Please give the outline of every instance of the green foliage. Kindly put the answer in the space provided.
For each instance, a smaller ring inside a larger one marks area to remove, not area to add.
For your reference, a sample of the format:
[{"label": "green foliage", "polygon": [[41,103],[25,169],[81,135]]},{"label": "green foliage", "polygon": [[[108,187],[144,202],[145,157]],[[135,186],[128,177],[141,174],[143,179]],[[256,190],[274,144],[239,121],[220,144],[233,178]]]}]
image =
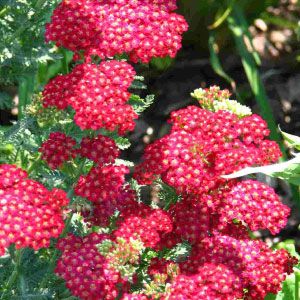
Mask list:
[{"label": "green foliage", "polygon": [[[49,262],[39,254],[45,250],[42,250],[36,253],[33,249],[25,248],[19,252],[19,257],[14,255],[14,247],[10,246],[10,252],[15,260],[14,262],[8,257],[1,258],[0,265],[0,291],[1,299],[18,299],[22,300],[29,299],[45,300],[52,299],[56,296],[63,294],[71,295],[65,287],[64,283],[61,279],[57,279],[54,274],[48,289],[46,290],[39,290],[38,287],[45,274],[48,270]],[[1,292],[5,290],[5,285],[13,271],[13,270],[17,271],[18,280],[15,281],[10,290],[5,293]],[[17,269],[13,268],[17,263]],[[63,298],[54,298],[58,300]]]},{"label": "green foliage", "polygon": [[176,245],[176,246],[169,250],[164,253],[163,256],[165,259],[170,260],[177,262],[181,262],[187,258],[189,256],[192,249],[191,245],[186,241],[183,240],[183,242]]},{"label": "green foliage", "polygon": [[133,78],[135,78],[132,83],[130,87],[132,89],[146,89],[147,87],[148,86],[144,85],[142,81],[144,80],[144,77],[140,76],[136,76]]},{"label": "green foliage", "polygon": [[137,95],[132,94],[128,102],[126,102],[132,106],[135,113],[140,114],[150,106],[154,101],[154,95],[147,95],[144,100]]},{"label": "green foliage", "polygon": [[175,188],[172,187],[165,183],[160,179],[159,179],[155,181],[155,183],[159,188],[158,196],[161,202],[163,209],[168,210],[171,204],[174,204],[180,201],[180,195],[177,194]]},{"label": "green foliage", "polygon": [[290,145],[290,147],[293,147],[297,149],[298,150],[300,150],[300,137],[290,134],[284,132],[280,130],[280,131],[282,135],[286,142],[287,141]]},{"label": "green foliage", "polygon": [[16,84],[20,79],[37,72],[39,63],[45,63],[58,57],[58,55],[54,53],[51,45],[46,44],[44,36],[45,32],[45,23],[50,20],[50,16],[54,7],[58,4],[59,0],[37,0],[33,1],[25,0],[2,0],[0,8],[0,25],[1,29],[0,34],[0,84]]},{"label": "green foliage", "polygon": [[8,143],[13,144],[16,149],[22,148],[30,152],[36,152],[39,147],[39,136],[35,134],[36,128],[36,121],[32,116],[26,115],[23,119],[18,122],[15,122],[13,126],[8,130],[2,133],[2,135],[0,138],[0,142],[7,144]]},{"label": "green foliage", "polygon": [[0,92],[0,108],[1,110],[8,109],[14,108],[12,107],[14,106],[11,96],[6,93],[7,92]]},{"label": "green foliage", "polygon": [[169,68],[174,62],[174,58],[169,57],[171,56],[167,56],[163,58],[160,57],[152,58],[150,62],[150,64],[154,66],[156,69],[161,70],[165,70]]},{"label": "green foliage", "polygon": [[135,179],[131,178],[129,181],[129,184],[132,189],[135,190],[138,198],[138,200],[137,198],[138,202],[141,202],[141,195],[142,185],[138,184],[138,183]]}]

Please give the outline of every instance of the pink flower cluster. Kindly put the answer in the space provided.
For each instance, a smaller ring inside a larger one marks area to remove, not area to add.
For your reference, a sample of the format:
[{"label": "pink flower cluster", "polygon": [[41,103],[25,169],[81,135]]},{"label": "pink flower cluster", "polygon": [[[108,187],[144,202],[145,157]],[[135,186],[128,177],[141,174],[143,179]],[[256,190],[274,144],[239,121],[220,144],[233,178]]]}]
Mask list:
[{"label": "pink flower cluster", "polygon": [[224,195],[224,201],[219,211],[221,215],[222,224],[226,224],[234,219],[245,222],[251,230],[262,229],[268,228],[273,235],[277,233],[287,224],[287,217],[290,212],[290,208],[281,203],[278,196],[272,188],[262,183],[251,180],[245,180],[235,185],[229,192]]},{"label": "pink flower cluster", "polygon": [[96,166],[92,168],[87,176],[82,175],[79,180],[74,192],[77,195],[84,197],[93,202],[94,206],[94,218],[99,221],[97,225],[102,225],[106,226],[108,221],[107,218],[114,214],[115,210],[122,206],[127,200],[132,198],[133,195],[130,189],[129,190],[122,186],[125,184],[125,174],[130,172],[126,166],[105,165],[107,166]]},{"label": "pink flower cluster", "polygon": [[82,238],[69,234],[66,238],[62,239],[55,246],[63,252],[57,264],[56,273],[67,282],[66,287],[70,289],[73,295],[82,299],[97,300],[101,299],[112,300],[116,298],[119,292],[116,284],[124,282],[118,273],[113,271],[106,266],[106,259],[104,256],[100,255],[96,246],[97,244],[110,237],[104,234],[102,236],[95,233]]},{"label": "pink flower cluster", "polygon": [[72,150],[75,145],[76,147],[76,141],[70,137],[68,137],[64,134],[60,132],[51,132],[49,136],[47,141],[43,143],[39,149],[39,152],[43,152],[42,159],[46,161],[48,165],[51,169],[58,169],[63,167],[63,162],[68,160],[73,157],[74,159],[74,154]]},{"label": "pink flower cluster", "polygon": [[118,222],[119,228],[114,232],[114,236],[124,238],[126,241],[132,238],[141,240],[146,247],[150,247],[155,248],[159,242],[163,233],[167,233],[172,231],[172,223],[169,216],[168,212],[160,209],[152,209],[142,203],[132,202],[126,205],[126,207],[121,209],[121,217]]},{"label": "pink flower cluster", "polygon": [[130,105],[126,104],[131,94],[127,90],[132,83],[135,72],[133,68],[128,63],[115,60],[101,62],[99,66],[92,64],[82,64],[75,66],[72,73],[58,76],[47,84],[43,91],[43,105],[46,107],[51,106],[55,106],[59,109],[65,109],[70,105],[75,111],[75,121],[77,125],[83,129],[91,129],[96,130],[102,128],[112,131],[117,128],[120,135],[124,135],[126,130],[133,130],[135,125],[133,120],[138,117]]},{"label": "pink flower cluster", "polygon": [[[89,60],[90,55],[97,55],[102,58],[115,56],[116,54],[129,53],[129,59],[134,62],[138,62],[139,58],[142,62],[147,62],[154,57],[164,57],[168,55],[174,57],[181,46],[181,36],[183,32],[187,30],[187,25],[183,17],[172,12],[176,7],[176,1],[172,0],[153,1],[135,0],[120,1],[106,0],[95,1],[91,0],[64,0],[54,11],[52,18],[51,23],[47,24],[46,41],[56,41],[58,46],[63,46],[78,53],[80,50],[84,50],[84,57]],[[80,57],[77,53],[76,58]]]},{"label": "pink flower cluster", "polygon": [[[214,298],[211,296],[206,299],[240,299],[244,293],[243,289],[247,289],[245,295],[245,299],[250,300],[263,300],[268,293],[277,293],[281,288],[280,284],[285,278],[285,273],[291,273],[293,265],[298,262],[295,258],[291,258],[286,250],[273,251],[264,243],[258,240],[244,239],[237,238],[226,235],[217,234],[213,237],[208,237],[195,247],[187,261],[179,265],[184,279],[188,278],[189,283],[202,273],[202,265],[210,264],[210,268],[217,268],[222,264],[231,274],[227,281],[214,281],[218,288],[219,295]],[[221,275],[217,272],[213,274],[213,278],[217,279]],[[214,286],[208,290],[208,294],[214,291]],[[194,299],[190,295],[186,295],[187,299]],[[206,287],[206,282],[202,284]],[[229,295],[225,296],[228,291]],[[180,279],[182,275],[177,277]]]},{"label": "pink flower cluster", "polygon": [[89,159],[93,160],[96,164],[100,165],[108,163],[114,163],[115,159],[121,154],[117,147],[115,141],[110,138],[102,135],[98,135],[94,138],[88,137],[84,137],[81,142],[80,148],[77,152],[83,157],[87,157]]},{"label": "pink flower cluster", "polygon": [[48,190],[41,184],[37,182],[27,178],[27,173],[13,165],[1,165],[0,170],[0,256],[4,254],[6,249],[11,243],[15,243],[16,247],[20,248],[28,246],[36,250],[42,247],[49,247],[50,243],[50,238],[58,238],[64,228],[63,215],[63,207],[68,205],[69,202],[64,191],[58,189]]},{"label": "pink flower cluster", "polygon": [[[262,139],[270,132],[265,128],[266,124],[259,116],[255,115],[238,120],[235,114],[227,111],[210,112],[195,106],[190,107],[172,113],[172,133],[156,141],[145,149],[144,162],[138,166],[135,177],[141,183],[149,184],[153,180],[159,176],[168,184],[175,187],[179,193],[189,193],[201,195],[224,184],[226,180],[222,179],[221,175],[232,173],[248,166],[268,164],[277,160],[281,155],[278,145],[273,142]],[[266,148],[268,144],[272,145],[271,149]]]},{"label": "pink flower cluster", "polygon": [[[280,155],[279,147],[273,142],[265,139],[268,131],[263,120],[255,115],[239,119],[232,113],[227,111],[209,112],[197,107],[192,106],[172,114],[173,127],[170,134],[146,148],[145,161],[137,169],[136,178],[142,183],[149,183],[159,178],[175,188],[181,199],[179,203],[173,203],[168,210],[154,209],[136,201],[136,193],[126,185],[125,176],[129,171],[127,167],[112,165],[117,155],[112,144],[106,139],[96,138],[96,145],[101,144],[99,140],[111,150],[104,153],[113,153],[108,160],[102,160],[90,170],[89,174],[80,178],[75,193],[92,201],[94,205],[93,215],[89,219],[92,225],[109,226],[109,217],[117,210],[121,212],[110,237],[111,243],[123,238],[128,245],[134,240],[160,252],[174,247],[184,239],[192,246],[190,256],[176,262],[171,262],[160,257],[156,258],[156,263],[149,266],[148,273],[154,284],[144,286],[140,294],[129,294],[130,284],[122,277],[117,263],[121,257],[95,255],[92,244],[87,241],[87,246],[74,237],[66,238],[79,243],[76,247],[62,243],[60,247],[64,252],[58,264],[57,273],[68,282],[68,286],[74,295],[86,300],[98,299],[94,293],[101,291],[100,297],[106,299],[112,297],[109,291],[115,292],[117,284],[122,284],[123,299],[145,299],[150,296],[165,300],[174,299],[233,300],[241,298],[249,300],[263,300],[267,293],[277,293],[286,275],[292,272],[292,267],[297,261],[284,250],[274,251],[261,241],[253,240],[249,237],[249,229],[268,228],[274,235],[286,224],[289,208],[281,204],[273,189],[260,182],[250,180],[240,181],[223,179],[222,175],[239,170],[246,166],[267,164],[276,160]],[[97,264],[99,272],[105,275],[94,275],[95,256],[101,262]],[[82,145],[94,145],[94,141],[88,138]],[[77,259],[82,253],[89,253],[81,259]],[[94,235],[97,242],[102,237]],[[69,266],[72,259],[74,266]]]}]

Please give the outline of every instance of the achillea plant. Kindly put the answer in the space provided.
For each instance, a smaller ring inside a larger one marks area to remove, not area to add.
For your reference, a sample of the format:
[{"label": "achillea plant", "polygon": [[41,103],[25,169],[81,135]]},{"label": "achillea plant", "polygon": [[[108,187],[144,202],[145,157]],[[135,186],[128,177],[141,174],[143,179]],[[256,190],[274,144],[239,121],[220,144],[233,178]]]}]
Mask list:
[{"label": "achillea plant", "polygon": [[[65,111],[68,121],[60,120],[46,129],[40,128],[36,131],[39,155],[25,147],[25,131],[32,141],[36,141],[33,127],[39,124],[34,118],[31,127],[24,121],[15,136],[23,138],[12,158],[29,173],[11,164],[5,164],[0,167],[0,254],[9,253],[15,267],[11,275],[1,283],[1,299],[32,296],[66,299],[99,300],[144,300],[148,299],[167,300],[263,300],[267,294],[280,292],[282,282],[298,261],[285,250],[272,250],[264,242],[250,238],[250,230],[269,229],[273,235],[285,226],[290,209],[281,203],[273,189],[255,180],[227,179],[223,176],[251,166],[263,166],[275,162],[281,155],[278,145],[267,139],[269,132],[265,120],[230,98],[230,93],[215,86],[206,90],[198,89],[192,94],[199,102],[200,106],[191,106],[171,113],[172,130],[169,134],[145,148],[144,160],[134,171],[133,177],[129,180],[132,164],[119,158],[120,152],[129,142],[123,137],[127,130],[133,130],[139,113],[149,105],[149,100],[143,100],[128,91],[136,79],[133,67],[126,60],[145,63],[154,57],[174,56],[181,45],[181,34],[188,29],[185,20],[174,12],[176,5],[175,0],[63,0],[55,10],[47,28],[46,39],[75,52],[76,65],[71,73],[57,76],[47,84],[42,93],[43,106]],[[47,261],[47,268],[43,270],[34,287],[26,286],[25,262],[11,244],[18,248],[30,247],[37,251],[35,261]],[[142,185],[158,184],[160,202],[148,204],[140,198]],[[65,282],[61,291],[56,285],[53,272]],[[55,116],[47,113],[47,124],[53,124]],[[36,180],[55,187],[50,191]],[[63,210],[70,203],[70,210]]]}]

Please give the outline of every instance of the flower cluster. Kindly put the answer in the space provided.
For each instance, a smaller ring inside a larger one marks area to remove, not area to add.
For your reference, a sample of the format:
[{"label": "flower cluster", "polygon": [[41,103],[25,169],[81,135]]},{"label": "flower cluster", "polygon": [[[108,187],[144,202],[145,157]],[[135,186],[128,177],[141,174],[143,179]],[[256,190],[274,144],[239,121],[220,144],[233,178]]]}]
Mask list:
[{"label": "flower cluster", "polygon": [[[241,240],[225,235],[219,235],[217,234],[213,237],[209,237],[205,239],[195,247],[187,261],[179,264],[182,274],[191,278],[197,275],[202,274],[201,265],[208,263],[216,266],[225,265],[232,275],[238,285],[232,290],[226,299],[239,299],[243,293],[243,289],[247,289],[244,299],[251,300],[263,300],[266,294],[271,293],[277,293],[280,289],[280,284],[285,278],[285,273],[292,273],[292,267],[298,260],[289,256],[288,252],[282,249],[278,251],[273,251],[264,243],[258,240],[245,239]],[[216,284],[221,284],[218,289],[223,294],[218,297],[209,299],[224,299],[223,296],[229,289],[227,285],[230,281],[221,282],[216,280]],[[217,278],[221,274],[215,273],[213,277]],[[222,285],[225,289],[222,291],[221,287]]]},{"label": "flower cluster", "polygon": [[69,234],[66,238],[62,239],[57,243],[56,247],[62,251],[62,255],[58,261],[55,271],[58,275],[66,281],[66,287],[70,289],[73,295],[81,299],[96,300],[102,299],[109,300],[115,299],[119,293],[116,285],[127,281],[122,280],[120,274],[107,267],[106,262],[106,257],[100,254],[96,245],[109,238],[109,236],[105,234],[99,235],[95,233],[82,238]]},{"label": "flower cluster", "polygon": [[131,190],[124,186],[125,180],[125,174],[129,172],[128,168],[124,166],[107,165],[105,166],[96,166],[92,168],[87,176],[81,176],[75,189],[75,194],[84,197],[93,202],[94,206],[92,219],[97,225],[104,226],[108,225],[108,217],[112,216],[116,210],[122,208],[127,202],[132,200],[136,195]]},{"label": "flower cluster", "polygon": [[114,236],[129,240],[133,237],[142,241],[145,247],[156,247],[160,240],[163,233],[167,233],[172,231],[172,223],[169,215],[166,211],[159,209],[152,209],[142,203],[136,203],[132,202],[131,205],[129,204],[121,210],[121,217],[118,221],[119,228],[114,231]]},{"label": "flower cluster", "polygon": [[26,113],[30,115],[35,116],[40,127],[54,125],[52,124],[57,124],[57,122],[62,122],[66,121],[67,117],[67,113],[65,111],[59,110],[55,107],[51,107],[45,108],[43,105],[42,94],[40,93],[37,95],[33,95],[32,102],[26,106]]},{"label": "flower cluster", "polygon": [[290,208],[282,204],[279,200],[278,196],[273,189],[262,183],[251,180],[245,180],[234,186],[224,197],[224,206],[221,207],[222,223],[226,224],[227,223],[234,219],[245,222],[251,230],[255,230],[259,228],[268,228],[272,234],[276,234],[286,225],[287,217],[290,212]]},{"label": "flower cluster", "polygon": [[266,128],[266,123],[259,117],[255,115],[238,119],[236,115],[228,111],[224,111],[210,112],[195,106],[190,106],[186,109],[183,109],[172,113],[172,121],[173,125],[171,134],[156,141],[145,149],[144,159],[144,163],[138,166],[135,177],[141,183],[149,184],[153,180],[159,176],[168,184],[174,186],[179,193],[191,193],[200,195],[218,187],[224,184],[225,180],[220,176],[234,172],[246,167],[256,165],[264,165],[274,161],[281,156],[278,145],[273,144],[271,150],[265,147],[267,140],[262,139],[270,133]]},{"label": "flower cluster", "polygon": [[[154,290],[159,281],[160,299],[180,299],[231,300],[243,298],[249,300],[263,300],[267,293],[277,293],[280,289],[280,284],[285,278],[285,274],[292,272],[292,265],[296,263],[296,259],[290,257],[286,250],[273,251],[263,242],[251,240],[248,231],[267,227],[273,235],[285,225],[290,209],[281,203],[273,189],[260,182],[249,180],[239,182],[235,179],[228,181],[221,176],[246,167],[256,165],[266,165],[277,160],[281,155],[278,145],[274,142],[265,139],[269,133],[265,121],[256,115],[244,114],[237,115],[236,107],[231,110],[207,110],[194,106],[171,113],[172,130],[170,134],[156,141],[145,149],[144,162],[138,166],[134,175],[140,184],[149,184],[159,178],[172,187],[182,196],[180,202],[171,205],[168,214],[173,229],[160,234],[160,239],[156,245],[157,249],[171,248],[185,239],[192,247],[190,258],[178,263],[180,271],[170,277],[162,266],[154,279],[145,289],[144,293]],[[198,97],[203,100],[202,106],[229,100],[229,92],[210,89],[205,91],[198,91]],[[167,264],[162,262],[163,267]]]},{"label": "flower cluster", "polygon": [[214,112],[221,110],[225,110],[233,112],[238,118],[242,118],[248,116],[252,114],[251,109],[246,106],[242,105],[235,100],[230,100],[229,98],[231,95],[227,89],[221,91],[219,86],[213,86],[212,87],[205,89],[200,88],[195,90],[191,95],[192,97],[196,98],[203,109]]},{"label": "flower cluster", "polygon": [[16,247],[20,248],[28,246],[36,250],[42,247],[49,247],[51,237],[58,238],[64,228],[64,224],[62,216],[63,212],[63,207],[68,205],[68,200],[64,191],[56,189],[49,191],[42,184],[27,178],[27,173],[13,165],[2,165],[0,168],[0,215],[1,222],[0,229],[0,255],[4,254],[6,249],[11,243],[15,243]]},{"label": "flower cluster", "polygon": [[93,160],[96,164],[101,165],[108,163],[114,163],[115,159],[119,156],[120,153],[116,145],[115,141],[106,136],[99,135],[94,138],[88,137],[84,137],[81,142],[80,148],[77,152],[83,157],[87,157],[89,159]]},{"label": "flower cluster", "polygon": [[[176,8],[176,4],[174,0],[154,1],[131,0],[123,1],[103,0],[99,1],[87,0],[76,1],[72,0],[64,0],[54,11],[52,18],[51,23],[47,25],[46,37],[47,41],[56,41],[58,46],[63,46],[78,53],[80,50],[84,50],[84,57],[89,60],[90,55],[97,55],[102,58],[115,56],[116,54],[129,53],[129,59],[134,62],[138,62],[138,58],[143,62],[147,62],[154,57],[164,57],[168,55],[174,57],[181,46],[181,36],[183,32],[187,30],[187,25],[183,17],[171,12]],[[74,57],[79,58],[79,53]]]},{"label": "flower cluster", "polygon": [[92,64],[81,64],[76,66],[71,74],[57,76],[47,84],[42,93],[44,107],[55,106],[59,109],[65,109],[70,105],[75,111],[75,121],[77,125],[83,129],[91,129],[96,130],[102,128],[113,131],[117,127],[120,135],[124,135],[126,130],[133,130],[135,124],[133,120],[138,117],[130,105],[126,104],[131,94],[127,90],[132,83],[135,72],[133,68],[128,63],[115,60],[101,62],[99,66]]},{"label": "flower cluster", "polygon": [[73,147],[76,146],[76,141],[70,137],[68,137],[64,134],[60,132],[51,132],[49,136],[47,141],[43,143],[39,149],[39,152],[42,152],[42,159],[46,161],[48,165],[52,169],[58,169],[63,167],[63,162],[68,160],[73,157],[74,159]]},{"label": "flower cluster", "polygon": [[183,299],[190,300],[194,299],[205,300],[221,300],[225,299],[231,300],[243,298],[243,294],[241,281],[238,275],[226,265],[220,264],[205,264],[199,267],[199,272],[190,276],[184,275],[180,275],[176,277],[171,285],[167,289],[167,296],[161,298],[164,300],[172,300]]}]

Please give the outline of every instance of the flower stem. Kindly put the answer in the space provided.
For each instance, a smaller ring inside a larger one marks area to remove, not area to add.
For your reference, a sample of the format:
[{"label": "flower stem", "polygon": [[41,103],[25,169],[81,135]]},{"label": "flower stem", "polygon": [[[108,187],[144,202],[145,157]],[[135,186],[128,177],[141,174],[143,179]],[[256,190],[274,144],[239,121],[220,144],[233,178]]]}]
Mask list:
[{"label": "flower stem", "polygon": [[6,292],[10,290],[16,279],[19,272],[19,268],[20,260],[22,253],[22,249],[17,249],[15,252],[15,249],[11,250],[11,249],[9,250],[12,261],[13,259],[14,264],[14,268],[12,273],[9,278],[5,287],[5,290],[2,295],[0,299],[5,299],[6,295]]},{"label": "flower stem", "polygon": [[0,17],[1,17],[6,14],[6,13],[10,11],[10,7],[7,7],[3,8],[0,12]]},{"label": "flower stem", "polygon": [[27,171],[28,176],[36,167],[40,162],[42,154],[40,152],[36,160],[32,163]]}]

